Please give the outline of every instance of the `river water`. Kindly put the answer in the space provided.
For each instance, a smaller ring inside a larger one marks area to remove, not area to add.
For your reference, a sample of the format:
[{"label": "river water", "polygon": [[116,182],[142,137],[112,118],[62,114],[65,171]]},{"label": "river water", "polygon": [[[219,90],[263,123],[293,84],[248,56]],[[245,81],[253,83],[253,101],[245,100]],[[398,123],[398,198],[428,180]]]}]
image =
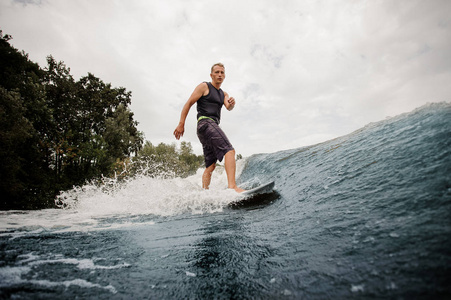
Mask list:
[{"label": "river water", "polygon": [[268,154],[257,154],[238,162],[239,183],[247,189],[270,180],[276,180],[275,192],[247,205],[235,206],[230,204],[240,199],[235,192],[226,190],[226,178],[220,167],[215,172],[210,191],[200,189],[201,172],[186,179],[154,178],[138,176],[123,183],[108,179],[103,186],[87,185],[62,194],[57,201],[64,209],[0,212],[0,299],[319,299],[450,299],[451,292],[451,103],[439,103],[424,106],[408,113],[371,124],[348,135],[316,145]]}]

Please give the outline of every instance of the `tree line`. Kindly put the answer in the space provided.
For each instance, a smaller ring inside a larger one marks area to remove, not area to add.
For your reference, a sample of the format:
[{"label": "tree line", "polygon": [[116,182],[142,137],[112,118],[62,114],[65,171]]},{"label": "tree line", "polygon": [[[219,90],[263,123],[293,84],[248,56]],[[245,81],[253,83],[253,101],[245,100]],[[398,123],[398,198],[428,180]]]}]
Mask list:
[{"label": "tree line", "polygon": [[[131,93],[122,87],[116,88],[89,73],[78,80],[74,79],[68,67],[62,62],[58,62],[51,56],[47,56],[47,65],[44,69],[29,59],[27,54],[10,45],[11,36],[0,31],[0,194],[2,198],[0,209],[34,209],[55,207],[54,200],[58,193],[102,176],[113,176],[119,172],[124,175],[124,166],[132,162],[134,172],[150,162],[175,176],[186,176],[195,172],[202,165],[202,157],[193,154],[191,144],[183,142],[178,150],[175,144],[154,146],[148,140],[144,145],[144,134],[137,129],[138,124],[129,108],[131,101]],[[126,175],[133,175],[130,170]]]}]

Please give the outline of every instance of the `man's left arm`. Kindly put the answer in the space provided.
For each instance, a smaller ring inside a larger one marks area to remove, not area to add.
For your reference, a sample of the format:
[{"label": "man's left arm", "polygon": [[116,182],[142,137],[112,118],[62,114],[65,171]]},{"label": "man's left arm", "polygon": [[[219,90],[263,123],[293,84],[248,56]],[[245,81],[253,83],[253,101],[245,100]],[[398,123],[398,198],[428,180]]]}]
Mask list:
[{"label": "man's left arm", "polygon": [[235,104],[235,99],[233,97],[229,97],[229,96],[225,91],[224,94],[224,104],[227,110],[231,111],[234,108]]}]

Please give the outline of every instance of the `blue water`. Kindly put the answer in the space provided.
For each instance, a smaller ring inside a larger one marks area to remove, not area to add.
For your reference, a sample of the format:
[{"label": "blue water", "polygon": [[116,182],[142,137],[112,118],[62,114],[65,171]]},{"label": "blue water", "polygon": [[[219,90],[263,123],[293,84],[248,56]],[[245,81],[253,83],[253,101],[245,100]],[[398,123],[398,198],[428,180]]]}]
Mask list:
[{"label": "blue water", "polygon": [[234,192],[226,190],[225,174],[218,167],[210,192],[200,189],[200,173],[187,179],[147,178],[143,176],[131,179],[125,184],[111,181],[102,186],[87,185],[63,194],[57,201],[65,209],[33,211],[12,211],[0,213],[0,298],[39,299],[73,298],[90,299],[395,299],[450,299],[451,292],[451,103],[428,104],[412,112],[371,124],[351,134],[316,145],[268,154],[257,154],[238,162],[239,182],[246,189],[271,179],[276,181],[276,191],[260,202],[237,207],[230,204],[238,200]]}]

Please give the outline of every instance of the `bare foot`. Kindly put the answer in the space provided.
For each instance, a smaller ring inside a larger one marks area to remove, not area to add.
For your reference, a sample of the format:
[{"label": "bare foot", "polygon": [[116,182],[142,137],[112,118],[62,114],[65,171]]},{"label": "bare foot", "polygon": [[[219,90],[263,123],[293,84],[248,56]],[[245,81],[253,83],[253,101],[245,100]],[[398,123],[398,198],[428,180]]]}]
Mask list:
[{"label": "bare foot", "polygon": [[233,188],[236,192],[241,193],[245,191],[245,190],[240,188],[236,186],[236,187]]}]

